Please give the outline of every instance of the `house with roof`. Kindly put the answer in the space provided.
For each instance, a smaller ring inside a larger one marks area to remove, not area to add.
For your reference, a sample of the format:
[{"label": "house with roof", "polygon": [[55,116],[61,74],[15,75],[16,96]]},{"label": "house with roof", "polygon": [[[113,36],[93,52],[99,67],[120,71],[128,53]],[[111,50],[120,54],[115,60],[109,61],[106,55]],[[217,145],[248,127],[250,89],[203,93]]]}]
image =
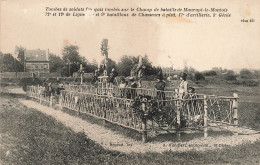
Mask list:
[{"label": "house with roof", "polygon": [[37,49],[38,50],[25,50],[24,54],[25,60],[25,71],[27,72],[34,73],[38,75],[40,74],[38,73],[48,73],[50,72],[49,61],[49,51]]}]

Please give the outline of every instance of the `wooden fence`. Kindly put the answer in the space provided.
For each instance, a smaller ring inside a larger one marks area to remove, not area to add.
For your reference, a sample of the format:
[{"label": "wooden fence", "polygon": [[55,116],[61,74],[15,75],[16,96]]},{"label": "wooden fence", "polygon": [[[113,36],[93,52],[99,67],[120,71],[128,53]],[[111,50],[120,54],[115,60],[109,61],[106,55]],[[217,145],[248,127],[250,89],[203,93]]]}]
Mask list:
[{"label": "wooden fence", "polygon": [[[142,133],[143,141],[144,143],[147,138],[147,132],[150,131],[166,130],[168,131],[173,129],[179,131],[188,128],[204,128],[206,138],[207,134],[207,129],[209,123],[213,123],[233,125],[238,125],[238,117],[237,113],[238,103],[238,95],[236,94],[232,97],[219,97],[215,96],[191,94],[185,99],[179,99],[176,91],[161,91],[145,89],[117,88],[119,87],[108,88],[103,91],[92,86],[83,85],[79,86],[74,85],[66,86],[59,96],[44,97],[44,88],[39,86],[32,86],[28,87],[27,95],[32,98],[39,100],[40,103],[48,103],[48,105],[52,106],[56,104],[61,108],[67,108],[76,112],[90,115],[121,126],[132,129]],[[139,98],[135,96],[140,96]]]},{"label": "wooden fence", "polygon": [[46,91],[45,87],[39,86],[40,85],[36,86],[27,86],[27,88],[26,95],[31,98],[36,100],[40,102],[38,103],[46,104],[44,105],[54,106],[58,104],[59,100],[59,96],[54,94],[47,95],[46,92]]}]

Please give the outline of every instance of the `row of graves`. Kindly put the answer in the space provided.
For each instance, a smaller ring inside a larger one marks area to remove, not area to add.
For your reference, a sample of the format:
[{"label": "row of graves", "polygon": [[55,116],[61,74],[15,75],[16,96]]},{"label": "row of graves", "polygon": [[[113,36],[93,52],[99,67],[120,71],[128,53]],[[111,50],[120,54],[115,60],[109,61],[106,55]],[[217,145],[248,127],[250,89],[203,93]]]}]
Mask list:
[{"label": "row of graves", "polygon": [[121,87],[108,82],[110,77],[105,74],[98,77],[97,86],[89,85],[65,85],[63,89],[59,91],[59,95],[46,95],[46,87],[36,86],[31,86],[27,87],[27,96],[42,104],[50,106],[55,106],[61,109],[65,108],[78,113],[87,115],[136,131],[142,134],[142,141],[146,142],[150,134],[161,134],[167,132],[171,132],[180,135],[180,132],[192,130],[200,131],[204,132],[204,137],[208,137],[208,129],[222,125],[231,126],[238,126],[238,95],[234,93],[233,96],[229,97],[210,95],[191,93],[184,99],[178,97],[178,88],[173,91],[165,91],[153,89],[125,87]]},{"label": "row of graves", "polygon": [[56,106],[60,109],[65,108],[80,113],[89,115],[120,126],[140,132],[144,143],[147,139],[147,135],[151,132],[175,132],[179,135],[181,131],[185,131],[190,129],[203,130],[204,132],[204,136],[207,137],[208,128],[225,124],[226,125],[238,125],[238,117],[237,113],[238,103],[238,95],[236,94],[231,97],[220,97],[212,95],[195,94],[193,93],[189,94],[189,97],[181,100],[178,96],[178,90],[172,91],[161,91],[153,89],[135,88],[131,88],[127,87],[121,88],[108,83],[108,76],[99,76],[98,87],[90,85],[66,85],[65,90],[61,90],[59,95],[50,95],[48,96],[44,94],[44,87],[38,86],[29,86],[27,89],[27,96],[43,104],[51,106]]}]

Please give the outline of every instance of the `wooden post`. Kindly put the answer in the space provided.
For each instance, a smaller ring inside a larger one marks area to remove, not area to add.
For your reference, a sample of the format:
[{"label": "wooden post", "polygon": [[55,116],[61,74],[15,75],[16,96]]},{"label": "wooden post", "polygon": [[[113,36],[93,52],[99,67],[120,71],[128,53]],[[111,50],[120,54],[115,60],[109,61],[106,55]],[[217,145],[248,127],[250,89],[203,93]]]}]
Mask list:
[{"label": "wooden post", "polygon": [[208,136],[208,128],[207,130],[208,123],[207,122],[208,118],[207,103],[207,97],[208,96],[204,95],[204,138],[207,138]]},{"label": "wooden post", "polygon": [[147,139],[147,122],[145,118],[142,122],[142,126],[143,130],[142,135],[142,142],[145,143],[146,143]]},{"label": "wooden post", "polygon": [[[41,89],[38,90],[39,97],[39,101],[41,104]],[[38,87],[39,89],[39,86]]]},{"label": "wooden post", "polygon": [[38,101],[39,99],[39,85],[37,85],[37,92],[36,97]]},{"label": "wooden post", "polygon": [[81,83],[80,83],[82,86],[83,82],[83,74],[81,72]]},{"label": "wooden post", "polygon": [[238,125],[238,94],[237,93],[233,93],[233,97],[235,98],[233,101],[233,106],[232,107],[234,112],[233,116],[234,124],[237,125]]},{"label": "wooden post", "polygon": [[[145,115],[144,117],[142,120],[142,130],[143,128],[142,137],[142,142],[145,143],[146,143],[147,139],[147,122],[146,117]],[[144,113],[144,116],[146,111],[146,105],[143,101],[142,105],[142,109]]]},{"label": "wooden post", "polygon": [[50,105],[49,103],[50,107],[51,107],[53,103],[52,104],[53,99],[53,95],[51,93],[50,100]]},{"label": "wooden post", "polygon": [[102,105],[103,113],[103,124],[105,125],[106,124],[106,120],[105,120],[107,116],[106,115],[106,101],[107,101],[105,97],[103,100],[103,107]]},{"label": "wooden post", "polygon": [[39,98],[40,104],[42,102],[41,99],[41,91],[40,93]]},{"label": "wooden post", "polygon": [[77,110],[77,106],[78,100],[78,96],[75,96],[74,99],[74,103],[75,101],[74,107],[73,107],[76,112]]},{"label": "wooden post", "polygon": [[101,86],[101,95],[103,95],[104,85],[104,83],[102,78],[100,78]]},{"label": "wooden post", "polygon": [[176,113],[177,117],[176,115],[177,121],[177,133],[180,133],[179,131],[180,131],[181,122],[180,117],[180,103],[181,105],[178,95],[178,89],[175,89],[175,93],[174,96],[175,94],[174,98],[175,97],[174,99],[176,99],[176,106],[177,110],[176,108]]},{"label": "wooden post", "polygon": [[62,91],[60,92],[59,101],[59,110],[62,110]]},{"label": "wooden post", "polygon": [[179,130],[180,132],[181,122],[180,115],[181,101],[179,99],[178,93],[178,89],[175,89],[175,99],[177,99],[176,104],[177,110],[176,108],[176,113],[177,117],[176,115],[177,121],[177,130],[178,128],[177,132],[180,133]]},{"label": "wooden post", "polygon": [[174,98],[174,99],[178,99],[178,89],[175,89]]},{"label": "wooden post", "polygon": [[177,117],[176,115],[177,121],[177,127],[176,131],[179,142],[181,139],[180,140],[181,132],[181,124],[180,109],[180,105],[181,103],[179,99],[178,99],[177,103],[177,107],[176,111],[177,115],[176,113]]},{"label": "wooden post", "polygon": [[181,125],[180,112],[180,104],[181,104],[179,100],[177,103],[177,122],[179,129]]}]

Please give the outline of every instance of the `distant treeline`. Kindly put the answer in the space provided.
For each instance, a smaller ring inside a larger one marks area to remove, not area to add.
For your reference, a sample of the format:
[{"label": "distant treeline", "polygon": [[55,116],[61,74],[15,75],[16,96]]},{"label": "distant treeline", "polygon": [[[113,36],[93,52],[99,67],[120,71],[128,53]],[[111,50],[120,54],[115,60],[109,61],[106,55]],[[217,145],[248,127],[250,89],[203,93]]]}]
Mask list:
[{"label": "distant treeline", "polygon": [[[175,80],[179,73],[183,71],[188,74],[187,79],[194,82],[199,83],[220,83],[218,84],[226,83],[239,85],[254,86],[259,85],[260,74],[260,70],[256,70],[242,69],[238,74],[231,70],[219,68],[212,68],[211,70],[200,72],[195,69],[191,67],[186,66],[181,70],[176,71]],[[91,62],[87,61],[87,56],[81,56],[79,53],[79,47],[76,45],[67,45],[63,48],[61,57],[52,53],[49,53],[50,67],[50,73],[57,73],[63,77],[71,77],[74,73],[79,71],[81,64],[83,67],[83,71],[86,73],[93,73],[98,68],[98,64],[95,59]],[[0,72],[22,72],[24,69],[24,52],[26,49],[21,46],[15,48],[16,55],[17,53],[18,55],[16,59],[11,53],[6,54],[0,53]],[[107,66],[108,75],[114,67],[117,72],[119,76],[130,76],[131,71],[138,63],[138,57],[135,56],[123,55],[118,62],[116,62],[108,57]],[[144,55],[142,61],[144,66],[143,69],[143,73],[145,76],[146,80],[152,80],[156,79],[156,76],[160,71],[166,69],[155,66],[153,66],[148,57],[148,55]],[[101,45],[101,49],[102,55],[108,55],[108,40],[104,39]],[[105,62],[104,60],[99,64],[102,68]],[[164,74],[164,79],[169,78],[167,74]]]}]

